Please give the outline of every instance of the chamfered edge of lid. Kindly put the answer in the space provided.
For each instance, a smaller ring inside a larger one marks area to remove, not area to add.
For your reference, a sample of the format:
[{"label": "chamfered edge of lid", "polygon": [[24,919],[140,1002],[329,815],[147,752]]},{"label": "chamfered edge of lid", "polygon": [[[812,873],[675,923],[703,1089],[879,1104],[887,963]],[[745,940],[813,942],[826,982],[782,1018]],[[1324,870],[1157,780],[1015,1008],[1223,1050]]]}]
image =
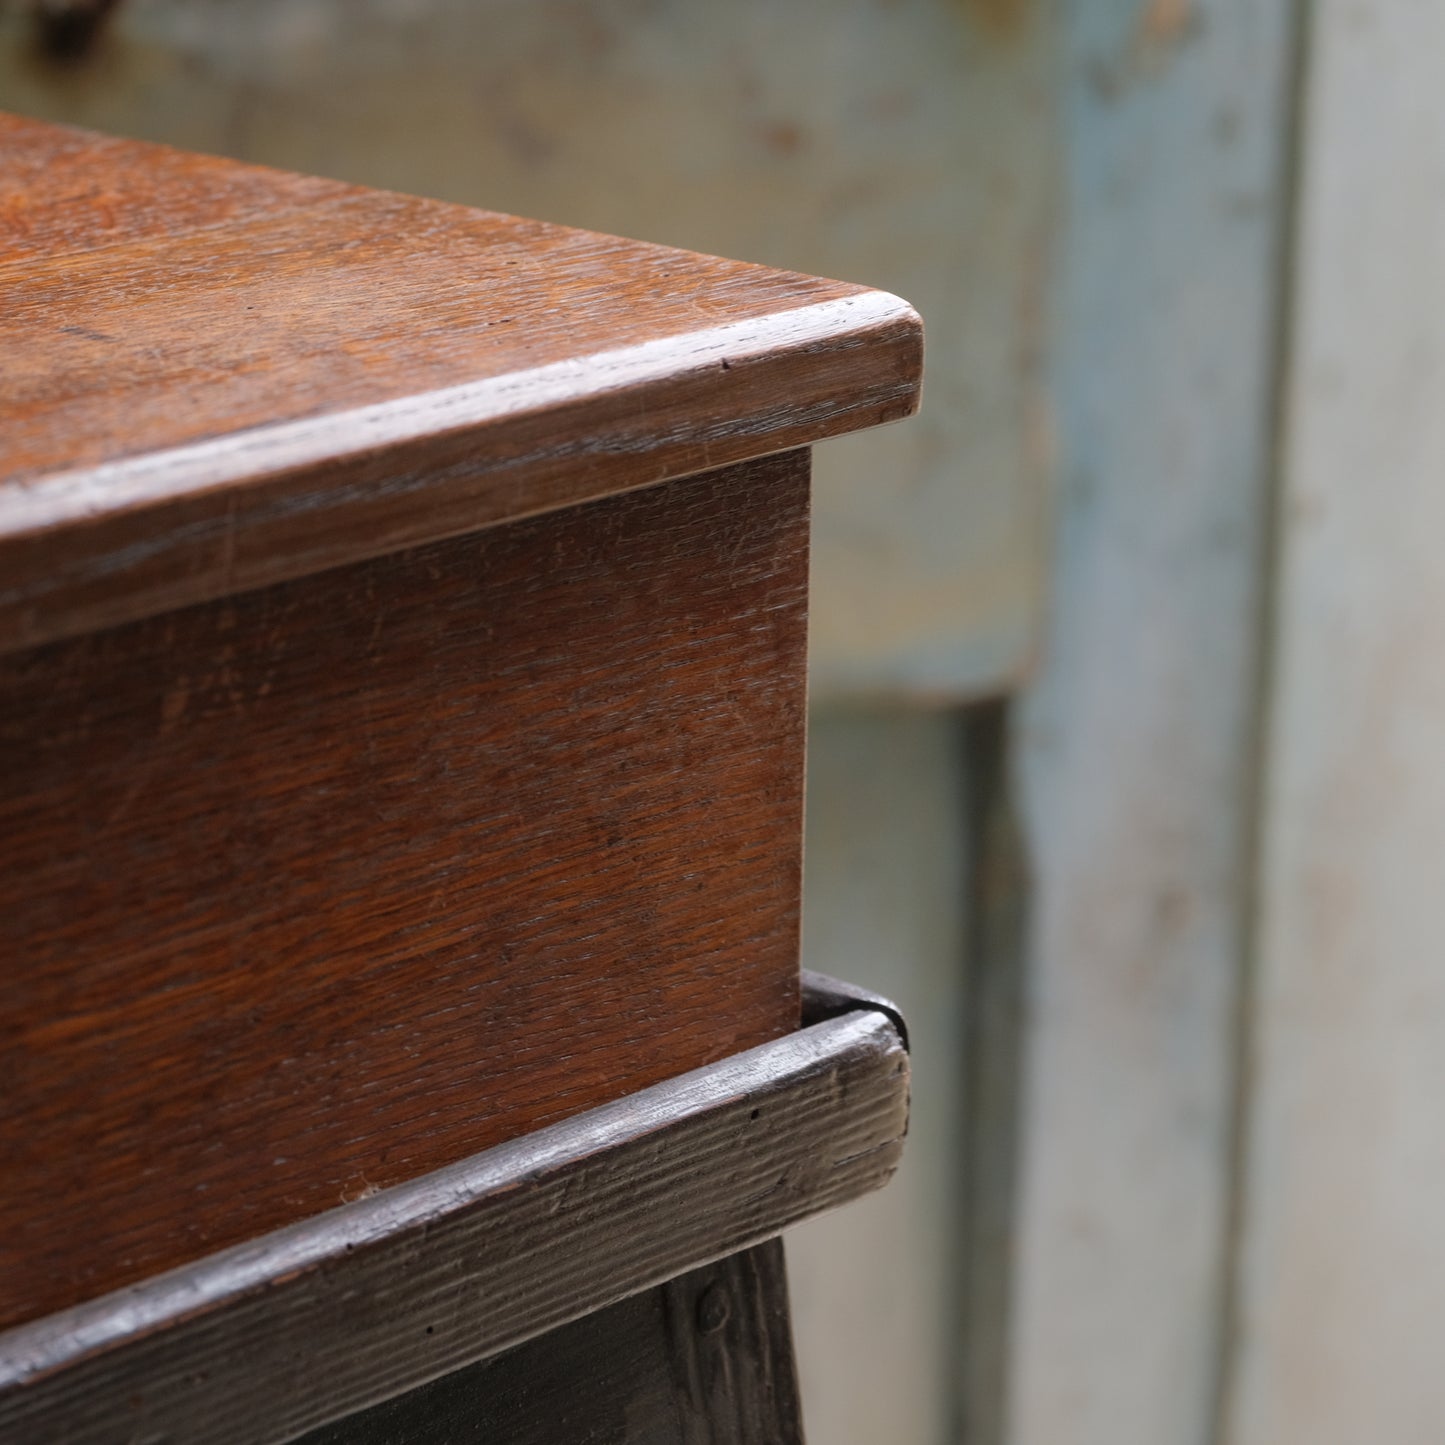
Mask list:
[{"label": "chamfered edge of lid", "polygon": [[918,407],[923,332],[916,311],[888,293],[867,292],[493,379],[199,442],[170,450],[47,476],[0,499],[0,651],[54,640],[787,449],[911,415]]}]

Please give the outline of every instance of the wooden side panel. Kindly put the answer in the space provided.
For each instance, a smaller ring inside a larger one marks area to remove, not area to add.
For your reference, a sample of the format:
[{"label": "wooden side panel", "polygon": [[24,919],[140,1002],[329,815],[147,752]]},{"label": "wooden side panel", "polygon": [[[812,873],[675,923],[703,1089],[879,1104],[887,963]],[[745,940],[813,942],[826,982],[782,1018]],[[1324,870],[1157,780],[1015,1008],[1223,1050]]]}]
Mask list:
[{"label": "wooden side panel", "polygon": [[445,1164],[528,1129],[775,1036],[795,1025],[806,570],[806,455],[795,453],[12,656],[0,663],[0,941],[8,977],[0,1047],[5,1103],[0,1180],[0,1323],[13,1324]]},{"label": "wooden side panel", "polygon": [[1010,1428],[1015,1445],[1200,1445],[1213,1426],[1230,1181],[1237,994],[1247,879],[1256,679],[1268,499],[1273,341],[1291,44],[1290,6],[1239,0],[1103,0],[1065,6],[1069,224],[1060,241],[1054,375],[1063,466],[1049,657],[1020,717],[1017,760],[1034,887]]},{"label": "wooden side panel", "polygon": [[1360,1440],[1435,1445],[1445,1428],[1445,1376],[1440,1361],[1445,1275],[1445,967],[1445,573],[1440,558],[1445,516],[1445,131],[1441,124],[1445,8],[1406,0],[1323,0],[1313,6],[1286,447],[1264,839],[1251,1119],[1230,1445],[1352,1445]]},{"label": "wooden side panel", "polygon": [[782,1247],[776,1240],[697,1270],[475,1366],[302,1437],[300,1445],[601,1445],[802,1445],[803,1438],[792,1352]]}]

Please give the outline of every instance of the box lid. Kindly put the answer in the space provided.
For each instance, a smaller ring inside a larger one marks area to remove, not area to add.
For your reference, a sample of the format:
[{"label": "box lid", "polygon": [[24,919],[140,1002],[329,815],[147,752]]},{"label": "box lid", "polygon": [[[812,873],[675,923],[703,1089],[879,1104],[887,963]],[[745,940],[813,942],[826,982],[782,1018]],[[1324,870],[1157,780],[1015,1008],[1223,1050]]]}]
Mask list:
[{"label": "box lid", "polygon": [[918,315],[902,300],[877,290],[386,192],[380,192],[0,115],[0,650],[63,637],[900,418],[917,408],[922,345]]}]

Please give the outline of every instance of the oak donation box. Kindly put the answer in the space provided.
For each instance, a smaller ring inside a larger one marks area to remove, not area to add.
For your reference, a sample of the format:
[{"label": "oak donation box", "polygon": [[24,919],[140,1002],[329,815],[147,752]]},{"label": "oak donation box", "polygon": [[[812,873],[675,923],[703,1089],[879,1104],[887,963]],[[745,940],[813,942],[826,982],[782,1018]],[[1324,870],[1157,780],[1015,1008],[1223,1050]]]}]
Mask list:
[{"label": "oak donation box", "polygon": [[895,1167],[907,1115],[907,1058],[900,1020],[884,1002],[798,970],[809,465],[814,440],[908,415],[917,405],[922,336],[916,314],[893,295],[823,280],[0,116],[0,1306],[0,1441],[792,1440],[800,1433],[777,1232],[882,1183]]}]

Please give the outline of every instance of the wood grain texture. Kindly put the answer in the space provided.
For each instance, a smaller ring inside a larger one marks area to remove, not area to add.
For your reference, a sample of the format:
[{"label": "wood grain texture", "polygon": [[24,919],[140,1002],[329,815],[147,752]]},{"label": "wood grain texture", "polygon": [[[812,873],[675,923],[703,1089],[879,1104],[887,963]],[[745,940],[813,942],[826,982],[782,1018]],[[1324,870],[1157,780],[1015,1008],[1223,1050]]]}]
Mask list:
[{"label": "wood grain texture", "polygon": [[804,1445],[781,1242],[773,1240],[687,1274],[397,1398],[303,1436],[301,1445],[631,1445]]},{"label": "wood grain texture", "polygon": [[666,0],[531,0],[523,6],[460,0],[246,0],[127,0],[87,65],[37,66],[23,7],[0,5],[0,97],[13,111],[235,157],[827,276],[864,280],[905,297],[926,317],[930,351],[926,401],[916,421],[824,448],[816,458],[811,681],[813,697],[909,695],[928,704],[1011,688],[1036,660],[1046,579],[1050,461],[1044,374],[1049,268],[1064,205],[1058,7],[1018,0]]},{"label": "wood grain texture", "polygon": [[811,694],[912,696],[929,704],[1011,688],[1037,660],[1048,561],[1049,433],[1045,394],[1050,265],[1065,206],[1057,7],[1017,0],[676,0],[537,0],[504,6],[459,0],[353,3],[299,0],[128,0],[88,65],[36,66],[23,8],[0,5],[0,95],[13,111],[305,171],[814,273],[857,278],[907,297],[929,321],[928,397],[915,422],[823,449],[816,459]]},{"label": "wood grain texture", "polygon": [[0,947],[8,969],[0,1042],[5,1104],[0,1143],[0,1322],[30,1319],[466,1156],[514,1135],[783,1032],[796,1025],[806,597],[807,455],[795,452],[0,659]]},{"label": "wood grain texture", "polygon": [[897,1167],[907,1120],[909,1060],[890,1018],[865,1010],[822,1022],[488,1151],[477,1157],[167,1275],[0,1336],[0,1437],[17,1445],[138,1439],[236,1445],[284,1440],[467,1365],[707,1261],[758,1243],[799,1219],[881,1187]]},{"label": "wood grain texture", "polygon": [[[140,146],[128,140],[0,113],[0,268],[66,259],[73,265],[83,253],[185,236],[255,220],[260,209],[286,211],[356,193],[355,186],[246,165],[218,165],[213,158],[168,148]],[[5,277],[6,298],[20,298],[16,272]],[[52,327],[56,337],[36,335],[33,342],[54,339],[65,345],[64,327]],[[7,356],[7,378],[18,361]]]},{"label": "wood grain texture", "polygon": [[0,648],[53,639],[773,451],[909,414],[917,404],[922,329],[914,311],[887,293],[434,202],[322,183],[0,117],[0,157],[19,179],[0,195]]}]

